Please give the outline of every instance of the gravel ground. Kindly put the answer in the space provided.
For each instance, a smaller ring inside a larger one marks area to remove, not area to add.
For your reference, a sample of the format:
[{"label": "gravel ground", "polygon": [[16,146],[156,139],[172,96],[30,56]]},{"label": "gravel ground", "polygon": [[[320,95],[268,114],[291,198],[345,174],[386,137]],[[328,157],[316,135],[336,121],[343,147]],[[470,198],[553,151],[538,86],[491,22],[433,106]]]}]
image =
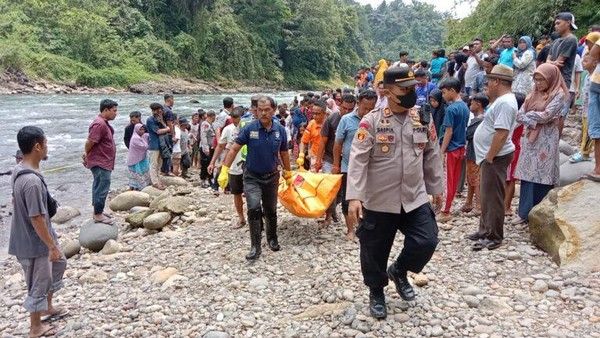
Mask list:
[{"label": "gravel ground", "polygon": [[[64,289],[57,293],[57,303],[69,307],[71,316],[56,322],[61,337],[240,337],[245,336],[282,337],[438,337],[600,337],[600,273],[587,273],[559,269],[548,256],[531,245],[526,229],[506,225],[504,246],[494,251],[473,252],[464,236],[476,228],[477,218],[461,216],[446,224],[440,224],[440,243],[434,256],[422,274],[412,276],[418,294],[415,302],[402,301],[392,286],[386,288],[389,316],[383,321],[373,320],[367,312],[368,292],[361,279],[358,244],[344,240],[344,227],[341,223],[320,231],[315,221],[295,218],[280,208],[279,238],[283,250],[274,253],[268,250],[263,235],[263,254],[258,262],[248,263],[244,257],[249,247],[248,229],[231,230],[230,217],[234,214],[231,196],[213,197],[210,191],[195,188],[195,193],[206,207],[193,215],[176,220],[161,232],[122,227],[119,239],[121,250],[117,254],[105,255],[84,250],[69,260]],[[28,329],[28,317],[21,305],[25,294],[25,288],[20,267],[13,257],[0,265],[0,337],[24,336]],[[77,225],[60,227],[61,240],[77,238]],[[392,259],[401,251],[402,235],[398,234],[392,253]]]}]

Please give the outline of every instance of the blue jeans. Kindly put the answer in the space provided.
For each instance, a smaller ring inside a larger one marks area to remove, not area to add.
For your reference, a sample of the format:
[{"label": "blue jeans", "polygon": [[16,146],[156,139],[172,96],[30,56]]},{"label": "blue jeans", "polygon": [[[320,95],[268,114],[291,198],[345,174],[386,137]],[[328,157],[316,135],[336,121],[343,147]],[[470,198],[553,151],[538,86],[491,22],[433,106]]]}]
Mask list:
[{"label": "blue jeans", "polygon": [[592,91],[591,90],[589,94],[590,98],[589,100],[588,115],[588,134],[590,138],[596,140],[600,139],[600,93]]},{"label": "blue jeans", "polygon": [[95,166],[90,169],[93,175],[92,198],[92,202],[94,210],[94,214],[98,215],[103,213],[105,206],[106,199],[110,188],[111,178],[111,171],[102,168],[98,166]]}]

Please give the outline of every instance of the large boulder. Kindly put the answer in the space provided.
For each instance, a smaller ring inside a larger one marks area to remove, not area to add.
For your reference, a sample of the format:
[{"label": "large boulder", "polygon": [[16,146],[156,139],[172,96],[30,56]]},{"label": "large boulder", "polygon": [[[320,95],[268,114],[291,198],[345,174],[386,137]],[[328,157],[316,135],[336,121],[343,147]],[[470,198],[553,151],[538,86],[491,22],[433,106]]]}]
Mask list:
[{"label": "large boulder", "polygon": [[169,211],[175,214],[182,214],[188,211],[190,211],[190,207],[194,205],[195,200],[193,198],[182,196],[174,196],[166,198],[160,202],[157,206],[158,210],[163,211]]},{"label": "large boulder", "polygon": [[127,211],[136,206],[149,206],[151,198],[149,194],[143,192],[137,191],[127,191],[118,195],[111,200],[109,204],[110,209],[114,211]]},{"label": "large boulder", "polygon": [[79,210],[75,208],[68,206],[59,206],[56,213],[52,218],[51,221],[54,223],[58,224],[62,224],[67,222],[80,215],[81,214]]},{"label": "large boulder", "polygon": [[559,165],[563,165],[565,163],[569,161],[570,156],[568,156],[562,153],[559,153]]},{"label": "large boulder", "polygon": [[559,149],[560,153],[570,156],[576,153],[577,151],[577,149],[565,141],[561,139],[559,142]]},{"label": "large boulder", "polygon": [[186,186],[189,184],[184,178],[173,176],[161,176],[160,179],[161,183],[162,183],[167,186]]},{"label": "large boulder", "polygon": [[71,240],[61,243],[61,248],[64,254],[67,259],[72,257],[79,253],[81,249],[81,246],[78,240]]},{"label": "large boulder", "polygon": [[79,235],[79,241],[81,246],[91,250],[95,252],[99,252],[104,246],[107,241],[111,239],[116,240],[118,237],[118,229],[117,225],[111,225],[102,223],[98,223],[91,219],[84,223],[81,227]]},{"label": "large boulder", "polygon": [[149,209],[145,209],[147,210],[142,210],[131,214],[126,217],[125,221],[131,225],[133,227],[142,227],[144,219],[153,213],[153,210]]},{"label": "large boulder", "polygon": [[573,184],[560,188],[553,189],[543,201],[531,210],[529,217],[529,228],[532,240],[534,244],[549,254],[556,263],[562,266],[573,267],[589,271],[600,271],[600,219],[600,213],[592,211],[600,205],[600,183],[585,180],[581,180]]},{"label": "large boulder", "polygon": [[153,198],[152,202],[149,205],[150,208],[154,210],[159,210],[161,205],[163,205],[162,201],[168,198],[174,196],[168,191],[164,191],[159,195]]},{"label": "large boulder", "polygon": [[148,194],[153,198],[163,193],[165,191],[156,188],[152,186],[148,186],[141,190],[141,191]]},{"label": "large boulder", "polygon": [[585,162],[574,163],[566,162],[560,166],[560,175],[559,186],[561,187],[575,182],[581,179],[581,177],[593,171],[595,164],[590,161],[583,161]]},{"label": "large boulder", "polygon": [[170,213],[166,212],[159,212],[149,216],[144,219],[143,224],[144,228],[151,230],[157,230],[161,229],[170,222],[171,218],[171,217]]}]

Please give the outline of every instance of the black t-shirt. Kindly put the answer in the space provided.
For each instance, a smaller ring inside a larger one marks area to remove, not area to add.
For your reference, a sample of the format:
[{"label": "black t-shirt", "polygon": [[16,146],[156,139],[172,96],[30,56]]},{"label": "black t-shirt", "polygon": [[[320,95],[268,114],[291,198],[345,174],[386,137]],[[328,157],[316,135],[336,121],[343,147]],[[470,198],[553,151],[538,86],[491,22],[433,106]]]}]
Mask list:
[{"label": "black t-shirt", "polygon": [[325,148],[323,159],[324,162],[333,163],[333,148],[335,140],[335,133],[341,119],[341,115],[336,112],[330,115],[323,124],[321,131],[321,135],[328,138]]},{"label": "black t-shirt", "polygon": [[576,56],[577,53],[578,41],[574,34],[570,34],[554,41],[550,49],[549,53],[551,60],[556,61],[561,55],[565,58],[563,67],[560,68],[563,78],[566,84],[567,88],[569,88],[571,84],[573,70]]},{"label": "black t-shirt", "polygon": [[547,46],[544,46],[537,56],[536,61],[537,61],[541,64],[545,63],[548,57],[548,56],[550,49],[550,45],[545,45]]},{"label": "black t-shirt", "polygon": [[124,142],[127,148],[129,148],[130,140],[131,140],[135,125],[130,123],[125,129],[124,134]]}]

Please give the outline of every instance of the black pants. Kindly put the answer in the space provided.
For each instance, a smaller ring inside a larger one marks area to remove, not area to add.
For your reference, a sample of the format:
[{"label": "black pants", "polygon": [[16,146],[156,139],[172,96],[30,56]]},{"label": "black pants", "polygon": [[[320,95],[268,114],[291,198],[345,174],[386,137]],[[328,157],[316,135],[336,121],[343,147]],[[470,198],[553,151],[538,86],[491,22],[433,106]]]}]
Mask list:
[{"label": "black pants", "polygon": [[161,172],[165,174],[167,174],[171,172],[172,165],[172,161],[171,158],[162,158],[162,163]]},{"label": "black pants", "polygon": [[407,213],[403,209],[400,214],[387,213],[364,210],[363,217],[356,232],[360,242],[360,252],[361,268],[365,284],[371,288],[382,288],[388,284],[387,263],[397,230],[400,230],[405,236],[403,248],[395,263],[398,270],[420,272],[431,258],[438,243],[438,229],[433,210],[428,202],[416,209]]},{"label": "black pants", "polygon": [[247,205],[247,213],[249,221],[256,220],[261,220],[263,215],[264,215],[267,221],[272,220],[276,221],[277,213],[277,198],[279,179],[279,173],[275,172],[270,174],[262,175],[258,175],[246,170],[243,177],[244,189]]},{"label": "black pants", "polygon": [[200,158],[201,169],[200,174],[200,180],[204,180],[212,178],[212,175],[209,174],[208,169],[214,153],[214,149],[210,149],[209,153],[207,156],[201,149],[200,153],[201,157]]}]

